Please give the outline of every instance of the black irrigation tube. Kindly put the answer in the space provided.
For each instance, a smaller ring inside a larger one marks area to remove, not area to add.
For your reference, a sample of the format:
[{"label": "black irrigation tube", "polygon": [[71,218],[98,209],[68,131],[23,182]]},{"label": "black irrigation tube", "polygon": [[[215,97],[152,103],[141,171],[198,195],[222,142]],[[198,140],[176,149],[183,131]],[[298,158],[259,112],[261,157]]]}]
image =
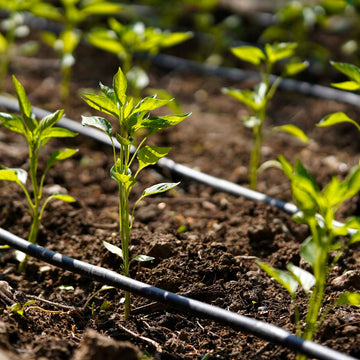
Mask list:
[{"label": "black irrigation tube", "polygon": [[[160,54],[151,57],[151,60],[155,65],[170,69],[176,69],[182,71],[188,71],[203,74],[216,76],[234,81],[243,81],[247,79],[260,79],[260,75],[258,72],[234,68],[210,65],[195,61],[177,57],[172,55]],[[279,89],[297,92],[309,96],[333,100],[342,102],[359,107],[360,107],[360,96],[356,94],[321,85],[313,84],[306,82],[287,78],[283,78],[279,85]],[[271,81],[275,81],[278,76],[272,75]]]},{"label": "black irrigation tube", "polygon": [[230,327],[236,330],[249,333],[265,340],[304,354],[311,357],[323,360],[357,360],[354,358],[323,346],[311,341],[306,341],[293,335],[287,331],[276,326],[235,313],[192,299],[134,280],[107,269],[74,259],[33,244],[1,228],[0,229],[0,238],[2,242],[29,255],[53,265],[90,278],[95,281],[103,283],[164,304],[184,312],[191,313],[199,317],[206,318]]}]

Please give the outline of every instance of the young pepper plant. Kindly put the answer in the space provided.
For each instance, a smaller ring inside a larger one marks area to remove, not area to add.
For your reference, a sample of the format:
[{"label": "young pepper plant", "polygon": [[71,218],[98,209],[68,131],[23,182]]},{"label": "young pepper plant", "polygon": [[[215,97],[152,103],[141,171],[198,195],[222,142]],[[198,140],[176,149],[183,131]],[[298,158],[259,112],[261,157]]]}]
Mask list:
[{"label": "young pepper plant", "polygon": [[29,28],[25,23],[24,13],[31,11],[32,7],[36,2],[37,6],[41,6],[42,2],[38,0],[30,0],[26,1],[18,0],[14,0],[10,1],[6,0],[0,0],[0,9],[7,13],[7,17],[0,21],[0,27],[2,31],[0,34],[0,91],[3,90],[5,79],[7,75],[10,61],[15,55],[30,55],[36,52],[38,48],[38,43],[35,41],[27,41],[20,45],[16,46],[16,40],[18,39],[27,37],[30,32]]},{"label": "young pepper plant", "polygon": [[[263,130],[268,108],[268,104],[274,95],[281,81],[283,76],[292,76],[304,70],[307,66],[307,62],[296,62],[294,54],[297,45],[294,43],[280,43],[276,44],[266,44],[264,51],[254,46],[243,46],[230,49],[234,55],[240,59],[256,66],[260,73],[261,77],[261,81],[251,90],[246,89],[242,90],[223,88],[223,92],[244,104],[251,115],[243,118],[243,122],[245,126],[252,129],[252,144],[249,169],[249,183],[251,189],[256,189],[257,181],[257,173],[260,161],[260,153],[264,135]],[[302,130],[292,124],[285,125],[276,127],[272,130],[286,132],[306,142],[308,139]],[[284,68],[282,74],[273,81],[272,76],[275,64],[286,59],[289,59]]]},{"label": "young pepper plant", "polygon": [[120,5],[110,1],[104,0],[60,0],[60,8],[49,3],[45,6],[37,7],[35,13],[37,15],[58,22],[64,27],[58,35],[53,32],[48,31],[42,32],[42,40],[60,54],[61,62],[61,70],[62,80],[60,86],[60,93],[62,101],[67,104],[70,94],[70,85],[72,77],[72,70],[75,63],[75,51],[81,41],[83,34],[79,27],[91,16],[108,15],[113,15],[119,13],[122,9]]},{"label": "young pepper plant", "polygon": [[[57,162],[69,158],[78,151],[74,149],[56,150],[50,156],[42,175],[38,179],[38,166],[40,153],[45,144],[52,138],[75,137],[77,134],[66,129],[53,126],[60,120],[63,115],[63,110],[58,110],[52,113],[38,121],[34,117],[31,110],[31,105],[28,99],[24,88],[14,75],[13,82],[19,105],[21,116],[0,112],[0,124],[9,130],[20,134],[24,136],[28,144],[29,171],[29,175],[31,183],[31,189],[27,189],[27,182],[28,174],[24,169],[6,168],[0,169],[0,180],[11,181],[19,185],[23,191],[27,200],[28,206],[32,220],[32,224],[27,241],[36,244],[40,222],[43,216],[45,208],[51,200],[56,199],[68,202],[75,202],[72,196],[56,193],[49,195],[43,202],[43,190],[45,178],[48,172]],[[21,261],[19,269],[22,271],[26,265],[27,257],[25,256]]]},{"label": "young pepper plant", "polygon": [[[346,292],[339,296],[333,304],[322,310],[327,282],[328,274],[338,261],[346,248],[360,241],[360,218],[352,217],[348,218],[343,225],[339,226],[334,222],[336,212],[342,203],[359,192],[360,188],[360,166],[354,167],[345,180],[341,181],[334,176],[327,186],[321,191],[312,177],[298,159],[294,167],[281,155],[279,159],[284,173],[290,180],[292,195],[300,211],[294,215],[295,221],[309,225],[311,235],[301,244],[300,257],[311,266],[312,273],[290,263],[287,267],[288,272],[274,268],[262,262],[258,262],[259,266],[285,288],[290,294],[295,304],[295,320],[297,335],[306,340],[311,340],[327,314],[334,306],[346,304],[360,306],[360,293]],[[297,303],[297,290],[300,285],[307,298],[307,311],[303,328],[301,320],[299,307]],[[305,359],[306,355],[298,354],[297,359]],[[351,231],[352,235],[348,236]]]},{"label": "young pepper plant", "polygon": [[136,96],[139,96],[140,90],[144,89],[149,83],[149,79],[143,67],[133,66],[133,57],[136,52],[147,53],[153,56],[157,54],[161,49],[174,46],[187,40],[192,37],[192,32],[175,32],[161,31],[159,28],[147,27],[141,22],[136,22],[126,26],[114,18],[108,20],[109,29],[105,28],[94,28],[88,33],[86,38],[92,45],[119,57],[122,63],[122,71],[126,74],[128,83],[131,87]]},{"label": "young pepper plant", "polygon": [[[112,124],[104,118],[99,116],[82,116],[82,125],[95,127],[108,135],[112,143],[114,164],[109,175],[118,183],[119,207],[119,231],[121,243],[121,248],[111,244],[104,242],[105,247],[110,251],[120,256],[122,260],[122,274],[129,277],[129,270],[132,260],[147,261],[148,257],[141,255],[131,258],[129,252],[130,234],[133,224],[135,207],[144,197],[166,191],[175,187],[179,183],[161,183],[145,189],[130,211],[129,200],[131,191],[141,170],[150,165],[154,165],[161,158],[167,155],[170,150],[170,147],[159,147],[151,145],[145,145],[146,140],[153,134],[160,130],[176,125],[191,114],[156,116],[151,116],[149,112],[167,104],[170,100],[162,100],[155,97],[147,97],[135,104],[134,98],[127,96],[127,79],[120,68],[113,78],[113,89],[100,83],[101,94],[84,93],[83,97],[86,103],[96,110],[100,111],[115,118],[119,126],[119,130],[114,134],[119,146],[119,151],[112,135]],[[130,314],[130,293],[125,292],[124,317],[128,318]],[[133,140],[139,136],[139,142],[136,148],[132,148]],[[137,159],[138,165],[134,174],[132,171],[135,159]]]}]

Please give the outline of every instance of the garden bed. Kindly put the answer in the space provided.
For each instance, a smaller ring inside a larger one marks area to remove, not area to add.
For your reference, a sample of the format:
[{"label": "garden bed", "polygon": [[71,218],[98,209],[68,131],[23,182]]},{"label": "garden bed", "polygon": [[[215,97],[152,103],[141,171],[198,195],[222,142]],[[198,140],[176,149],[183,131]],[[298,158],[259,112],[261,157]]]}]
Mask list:
[{"label": "garden bed", "polygon": [[[149,185],[168,180],[181,180],[180,186],[168,193],[144,199],[137,209],[130,251],[156,257],[151,263],[132,266],[131,275],[139,281],[282,327],[294,334],[293,305],[286,291],[259,269],[254,260],[259,259],[281,269],[289,262],[299,264],[299,246],[309,234],[306,227],[295,223],[290,216],[271,206],[235,197],[187,179],[179,179],[173,174],[153,168],[144,172],[135,189],[133,200]],[[79,308],[103,285],[31,258],[26,273],[16,273],[17,264],[12,251],[3,251],[0,258],[1,278],[30,299],[34,296],[51,302],[35,301],[40,308],[61,312],[51,313],[29,308],[22,317],[12,314],[4,305],[0,306],[0,346],[14,359],[87,359],[80,351],[87,328],[117,340],[128,340],[142,352],[163,359],[199,359],[210,353],[209,359],[292,359],[296,357],[291,351],[244,333],[232,330],[218,324],[154,304],[148,306],[149,300],[133,296],[132,315],[128,321],[123,320],[122,291],[108,289],[95,297],[93,311],[67,310],[64,306]],[[79,136],[64,142],[52,141],[48,150],[66,146],[80,149],[77,155],[55,166],[47,179],[47,187],[62,186],[77,200],[74,204],[52,202],[45,212],[38,240],[40,245],[69,256],[119,272],[121,261],[102,246],[102,240],[121,245],[117,235],[117,185],[109,176],[112,158],[110,148],[93,140]],[[173,70],[153,69],[150,86],[156,88],[165,88],[177,98],[185,112],[192,111],[192,115],[176,128],[159,133],[153,140],[156,145],[174,147],[168,156],[177,162],[215,176],[246,186],[251,134],[242,126],[241,117],[247,112],[236,101],[220,93],[222,87],[249,87],[249,81],[240,84],[218,78]],[[264,144],[261,160],[273,159],[282,153],[292,162],[299,157],[321,185],[326,184],[332,175],[345,176],[350,168],[358,162],[359,135],[351,126],[343,125],[325,129],[315,128],[315,124],[325,115],[335,111],[344,111],[355,119],[359,119],[359,109],[333,101],[310,98],[296,93],[278,92],[271,105],[267,127],[291,122],[301,127],[312,140],[307,146],[283,134],[271,134]],[[93,113],[78,95],[81,88],[97,88],[98,80],[109,86],[118,64],[112,57],[86,47],[78,56],[72,91],[73,95],[65,115],[79,122],[82,114]],[[336,307],[327,317],[315,340],[319,343],[360,358],[360,310],[353,307]],[[61,107],[57,98],[58,73],[51,67],[48,59],[34,68],[27,62],[14,61],[12,69],[27,91],[31,104],[53,111]],[[6,182],[0,182],[0,226],[26,239],[30,223],[26,202],[17,186]],[[345,252],[330,277],[325,301],[331,303],[343,290],[358,291],[360,287],[359,246],[354,246]],[[22,137],[0,128],[0,163],[10,167],[27,167],[27,149]],[[284,201],[292,201],[288,182],[278,169],[269,169],[260,175],[258,190]],[[359,197],[357,196],[340,209],[338,221],[360,213]],[[111,302],[108,311],[99,308],[105,300]],[[13,93],[10,76],[6,91]]]}]

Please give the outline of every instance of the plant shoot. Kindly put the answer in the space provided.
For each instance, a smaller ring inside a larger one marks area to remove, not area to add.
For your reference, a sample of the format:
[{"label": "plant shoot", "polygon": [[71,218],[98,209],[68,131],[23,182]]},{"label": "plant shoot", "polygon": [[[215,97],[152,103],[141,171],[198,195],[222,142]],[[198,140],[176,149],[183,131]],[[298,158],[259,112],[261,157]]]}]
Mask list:
[{"label": "plant shoot", "polygon": [[[40,153],[45,144],[52,138],[56,138],[73,137],[78,135],[66,129],[53,126],[63,117],[63,110],[59,110],[43,118],[39,122],[35,119],[31,111],[31,105],[27,97],[25,90],[19,81],[13,75],[13,82],[19,105],[21,116],[0,112],[0,124],[9,130],[20,134],[24,136],[28,144],[29,173],[22,169],[4,168],[0,170],[0,180],[11,181],[19,185],[23,191],[25,195],[32,220],[32,223],[28,239],[30,243],[36,244],[40,223],[47,205],[51,200],[56,199],[68,202],[75,202],[72,196],[56,193],[52,194],[43,201],[43,190],[45,178],[48,172],[57,162],[69,158],[78,151],[74,149],[56,150],[50,155],[43,173],[39,176],[38,171],[38,166]],[[22,270],[26,264],[27,256],[21,261],[20,270]],[[27,188],[27,183],[28,175],[30,176],[31,188]]]},{"label": "plant shoot", "polygon": [[[155,116],[149,114],[149,112],[167,104],[170,100],[162,100],[154,97],[146,97],[136,104],[132,97],[127,96],[127,80],[120,67],[113,79],[113,89],[100,83],[101,95],[89,93],[83,94],[84,100],[93,108],[113,117],[118,122],[119,130],[115,134],[115,140],[112,134],[112,124],[106,119],[99,116],[82,116],[82,125],[95,127],[108,135],[112,143],[114,164],[109,175],[118,183],[119,205],[119,231],[121,243],[121,248],[106,242],[104,244],[109,251],[121,257],[122,261],[122,274],[129,277],[130,264],[133,260],[140,261],[147,261],[152,259],[141,254],[131,259],[129,252],[130,234],[133,225],[135,208],[142,199],[147,196],[164,192],[175,187],[179,183],[162,183],[146,188],[130,210],[129,198],[132,189],[136,184],[136,180],[140,172],[148,166],[156,164],[158,160],[167,155],[171,148],[167,147],[159,147],[151,145],[145,145],[146,140],[153,134],[160,130],[176,125],[186,118],[191,114]],[[130,314],[130,293],[126,292],[124,316],[128,318]],[[139,142],[136,148],[132,147],[134,140],[139,137]],[[134,171],[135,161],[137,159],[137,167]]]},{"label": "plant shoot", "polygon": [[[287,76],[292,76],[304,70],[307,66],[307,62],[297,62],[294,56],[294,52],[297,45],[294,43],[280,43],[271,45],[266,43],[264,51],[254,46],[244,46],[230,49],[237,58],[250,63],[256,66],[261,75],[261,81],[255,86],[253,90],[240,90],[223,88],[223,92],[236,99],[246,106],[250,115],[243,118],[244,126],[252,129],[252,138],[253,142],[251,152],[249,170],[249,183],[251,189],[256,189],[257,183],[257,173],[260,162],[260,152],[264,136],[263,130],[268,109],[268,104],[274,95],[281,81],[282,77]],[[274,128],[275,131],[284,131],[298,138],[303,141],[308,141],[308,139],[301,129],[292,124],[288,124]],[[285,66],[282,74],[273,81],[272,76],[275,64],[286,59],[289,60]]]},{"label": "plant shoot", "polygon": [[[311,266],[312,273],[291,263],[287,265],[287,272],[272,267],[262,262],[258,262],[259,266],[287,290],[292,298],[295,306],[295,316],[296,334],[306,340],[311,340],[327,314],[336,305],[353,305],[360,306],[360,294],[347,292],[342,294],[330,305],[326,307],[324,301],[328,275],[346,249],[351,245],[360,242],[360,217],[349,217],[341,227],[334,223],[336,211],[343,202],[357,194],[360,189],[360,166],[354,167],[345,180],[341,181],[335,176],[321,192],[313,178],[304,167],[301,162],[297,160],[295,168],[281,155],[279,159],[284,173],[290,180],[292,195],[300,211],[293,216],[295,221],[308,225],[311,234],[303,243],[300,250],[300,257]],[[301,319],[299,304],[297,300],[299,286],[302,289],[307,299],[307,312],[305,318]],[[302,354],[298,354],[297,359],[302,360],[307,357]],[[357,230],[349,236],[349,229]]]}]

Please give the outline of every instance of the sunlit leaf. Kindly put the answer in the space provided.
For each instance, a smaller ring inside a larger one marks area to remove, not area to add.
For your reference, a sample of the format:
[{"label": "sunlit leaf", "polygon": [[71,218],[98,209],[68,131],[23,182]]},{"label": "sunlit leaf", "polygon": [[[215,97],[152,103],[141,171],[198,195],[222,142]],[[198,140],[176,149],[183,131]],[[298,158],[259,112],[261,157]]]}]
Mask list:
[{"label": "sunlit leaf", "polygon": [[358,83],[354,81],[344,81],[346,82],[332,83],[331,84],[332,86],[343,90],[351,91],[355,91],[360,89],[360,83]]},{"label": "sunlit leaf", "polygon": [[147,97],[143,99],[134,107],[132,112],[131,114],[138,112],[145,111],[150,111],[166,105],[169,103],[169,100],[164,100],[158,99],[154,96],[155,97]]},{"label": "sunlit leaf", "polygon": [[301,257],[313,267],[315,264],[319,254],[321,251],[318,246],[313,240],[313,239],[310,235],[302,244],[300,249],[300,253]]},{"label": "sunlit leaf", "polygon": [[339,62],[331,62],[332,66],[336,68],[336,69],[344,74],[352,80],[359,84],[360,84],[360,68],[352,64],[345,63]]},{"label": "sunlit leaf", "polygon": [[115,15],[121,11],[122,7],[118,4],[105,1],[96,2],[92,1],[94,2],[85,3],[84,7],[80,10],[87,15],[109,15],[113,14]]},{"label": "sunlit leaf", "polygon": [[31,104],[28,99],[24,88],[14,75],[13,76],[13,83],[18,100],[20,111],[22,115],[26,125],[28,129],[32,132],[36,129],[38,125],[36,120],[32,117],[31,110]]},{"label": "sunlit leaf", "polygon": [[279,126],[272,128],[272,130],[277,131],[285,132],[295,137],[304,142],[309,142],[309,138],[306,135],[301,129],[296,126],[292,124],[284,124],[286,125]]},{"label": "sunlit leaf", "polygon": [[53,152],[47,162],[46,171],[51,167],[57,162],[63,160],[64,160],[74,155],[78,150],[76,149],[68,149],[68,148],[64,150],[57,150]]},{"label": "sunlit leaf", "polygon": [[55,199],[63,201],[69,203],[75,202],[76,201],[72,196],[63,194],[53,194],[52,196],[51,194],[51,199]]},{"label": "sunlit leaf", "polygon": [[26,136],[26,132],[23,121],[19,116],[1,112],[0,115],[0,124],[9,130],[22,134],[22,135]]},{"label": "sunlit leaf", "polygon": [[138,255],[132,260],[140,262],[146,262],[154,260],[155,258],[150,256],[144,255]]},{"label": "sunlit leaf", "polygon": [[109,97],[101,95],[87,93],[83,93],[83,98],[86,103],[96,110],[109,114],[115,117],[117,117],[119,113],[119,110],[115,102],[112,101]]},{"label": "sunlit leaf", "polygon": [[287,290],[292,297],[295,297],[296,291],[298,286],[298,282],[288,273],[278,269],[271,267],[271,266],[259,261],[257,261],[257,263],[261,268],[263,270],[271,277],[275,280]]},{"label": "sunlit leaf", "polygon": [[39,127],[38,125],[39,132],[41,132],[46,129],[51,127],[59,121],[63,115],[63,110],[57,110],[57,111],[48,115],[39,121]]},{"label": "sunlit leaf", "polygon": [[41,139],[58,138],[70,137],[74,137],[77,136],[77,133],[75,133],[67,129],[58,127],[51,127],[53,128],[48,128],[44,130],[41,134]]},{"label": "sunlit leaf", "polygon": [[339,305],[347,305],[360,306],[360,293],[356,292],[357,293],[346,292],[342,294],[341,294],[334,304]]},{"label": "sunlit leaf", "polygon": [[274,63],[289,57],[293,55],[297,45],[296,43],[282,43],[268,44],[269,43],[265,44],[265,52],[267,56],[267,57],[271,63]]},{"label": "sunlit leaf", "polygon": [[324,127],[330,126],[342,123],[350,123],[354,125],[360,130],[360,125],[345,114],[346,113],[340,112],[338,112],[327,115],[315,126]]},{"label": "sunlit leaf", "polygon": [[0,169],[0,180],[8,181],[25,184],[26,183],[27,175],[26,171],[22,169]]},{"label": "sunlit leaf", "polygon": [[139,171],[147,166],[156,164],[159,159],[167,155],[171,149],[170,147],[160,147],[148,145],[147,145],[142,148],[138,151],[137,158],[139,162]]},{"label": "sunlit leaf", "polygon": [[144,190],[140,199],[144,198],[144,197],[160,193],[170,190],[177,186],[181,182],[176,182],[178,183],[160,183],[152,186]]},{"label": "sunlit leaf", "polygon": [[290,272],[290,273],[294,275],[295,278],[299,283],[306,293],[309,293],[312,287],[315,285],[316,281],[314,275],[303,269],[291,263],[287,264],[287,268]]},{"label": "sunlit leaf", "polygon": [[261,61],[265,60],[265,55],[262,50],[256,47],[252,46],[241,46],[243,47],[231,48],[231,52],[237,57],[240,59],[250,63],[257,66],[260,65]]},{"label": "sunlit leaf", "polygon": [[82,116],[82,125],[85,126],[90,126],[95,128],[104,132],[110,137],[112,136],[112,127],[109,121],[104,118],[97,116],[89,116],[91,117],[86,116]]},{"label": "sunlit leaf", "polygon": [[127,81],[125,76],[120,67],[119,67],[118,71],[115,75],[113,79],[113,88],[118,99],[118,100],[123,107],[124,103],[125,105],[126,99]]},{"label": "sunlit leaf", "polygon": [[286,64],[284,69],[283,76],[293,76],[305,70],[309,65],[310,64],[306,61],[303,62],[291,63]]},{"label": "sunlit leaf", "polygon": [[123,253],[121,249],[122,248],[120,248],[105,241],[103,241],[103,245],[112,253],[117,255],[121,258],[123,258]]}]

